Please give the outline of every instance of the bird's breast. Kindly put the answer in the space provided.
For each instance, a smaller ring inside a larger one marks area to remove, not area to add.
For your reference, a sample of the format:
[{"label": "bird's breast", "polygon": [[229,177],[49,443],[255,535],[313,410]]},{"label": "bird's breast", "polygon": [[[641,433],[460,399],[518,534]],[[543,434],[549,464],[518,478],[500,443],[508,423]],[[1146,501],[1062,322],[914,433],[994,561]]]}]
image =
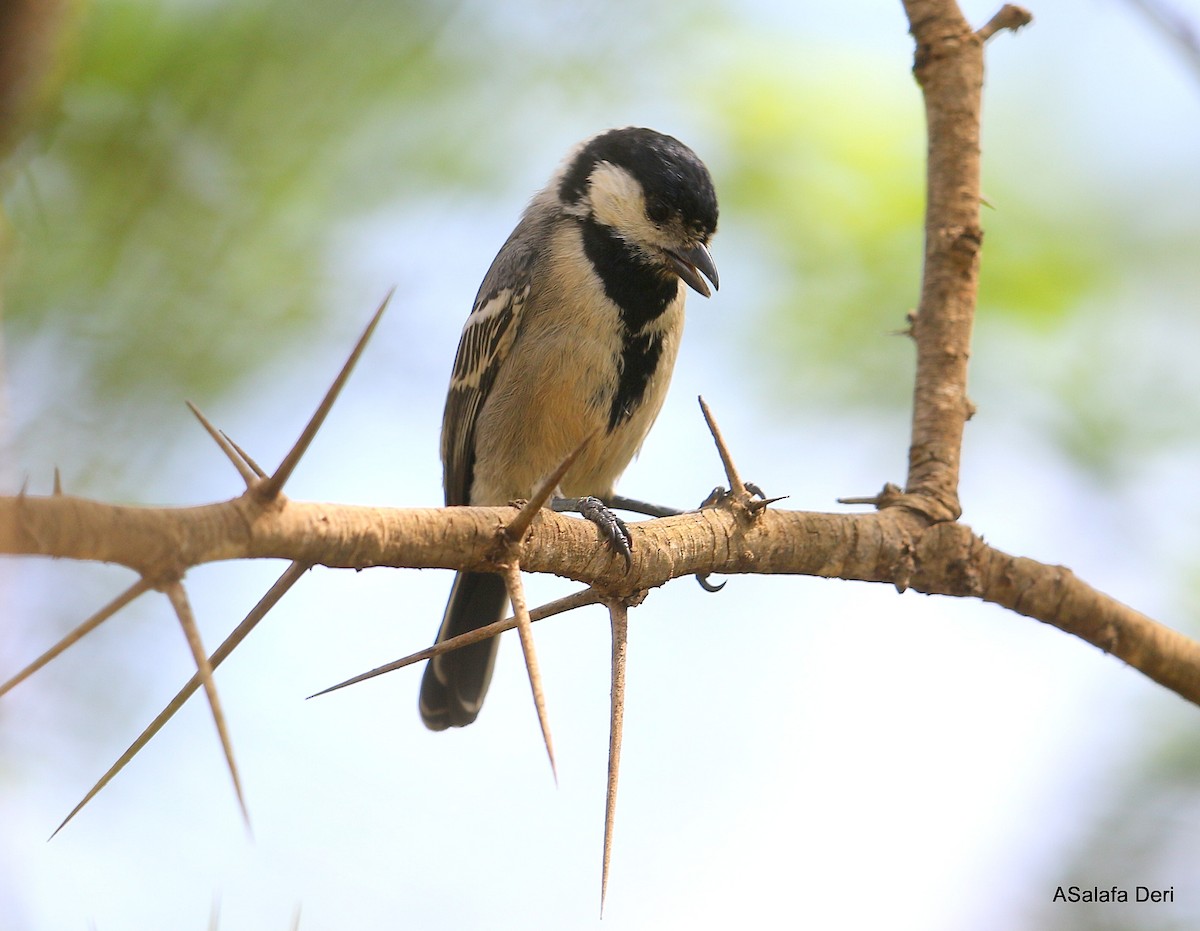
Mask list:
[{"label": "bird's breast", "polygon": [[554,271],[539,277],[524,306],[519,333],[480,416],[476,438],[476,470],[471,497],[473,504],[497,504],[529,496],[574,448],[585,445],[559,487],[566,496],[607,495],[639,448],[663,404],[683,327],[683,290],[677,279],[673,296],[659,313],[635,327],[598,281],[578,236],[563,245],[577,249],[579,262],[557,263]]}]

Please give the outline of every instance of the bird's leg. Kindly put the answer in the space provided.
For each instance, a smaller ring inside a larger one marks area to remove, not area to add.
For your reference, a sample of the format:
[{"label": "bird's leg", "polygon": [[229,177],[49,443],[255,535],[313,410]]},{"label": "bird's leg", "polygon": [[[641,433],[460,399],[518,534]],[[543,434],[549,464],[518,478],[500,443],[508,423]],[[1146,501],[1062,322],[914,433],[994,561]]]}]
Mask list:
[{"label": "bird's leg", "polygon": [[[606,502],[609,507],[616,508],[657,518],[675,516],[686,512],[679,509],[670,508],[617,495],[610,495]],[[714,506],[729,494],[724,487],[718,486],[701,502],[699,509]],[[709,593],[715,593],[723,589],[726,583],[715,584],[709,583],[707,574],[697,574],[695,578],[700,586]],[[757,484],[746,482],[745,487],[752,494],[765,501],[766,496]]]},{"label": "bird's leg", "polygon": [[[618,495],[610,495],[605,500],[592,496],[577,498],[551,497],[547,504],[553,511],[577,513],[597,526],[607,546],[624,557],[627,569],[631,564],[632,539],[625,522],[614,513],[614,508],[655,518],[675,516],[688,512]],[[722,487],[716,487],[701,504],[700,508],[713,506],[729,493]],[[706,591],[717,592],[726,584],[714,585],[708,583],[706,575],[696,575],[697,581]],[[746,483],[747,490],[761,498],[765,496],[756,484]]]},{"label": "bird's leg", "polygon": [[[655,518],[675,516],[686,513],[687,511],[613,494],[604,499],[604,504],[613,509],[622,510]],[[699,506],[699,509],[713,506],[729,493],[723,487],[717,486]],[[747,481],[744,486],[752,494],[764,500],[766,496],[756,484]]]},{"label": "bird's leg", "polygon": [[592,496],[577,498],[552,497],[547,505],[555,511],[579,513],[598,527],[607,545],[624,556],[628,567],[631,560],[632,540],[625,524],[613,511],[617,509],[656,518],[680,515],[684,511],[617,495],[610,495],[605,500]]},{"label": "bird's leg", "polygon": [[618,495],[609,495],[604,502],[609,508],[623,510],[655,518],[676,516],[686,512],[682,510],[663,506]]},{"label": "bird's leg", "polygon": [[[722,486],[716,486],[700,505],[700,509],[715,506],[733,493]],[[762,501],[774,502],[780,498],[769,499],[757,484],[750,482],[743,482],[744,487],[747,491]]]}]

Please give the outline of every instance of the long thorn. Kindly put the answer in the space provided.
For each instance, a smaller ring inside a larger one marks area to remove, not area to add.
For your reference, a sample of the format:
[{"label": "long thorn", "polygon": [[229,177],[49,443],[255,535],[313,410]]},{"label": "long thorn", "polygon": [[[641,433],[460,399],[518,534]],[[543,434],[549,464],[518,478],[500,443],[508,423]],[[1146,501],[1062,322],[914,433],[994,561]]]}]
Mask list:
[{"label": "long thorn", "polygon": [[545,703],[541,676],[532,635],[531,622],[525,599],[519,564],[514,561],[504,567],[503,576],[516,620],[534,702],[539,722],[555,782],[557,786],[557,772]]},{"label": "long thorn", "polygon": [[[198,671],[134,741],[73,809],[54,831],[51,838],[61,831],[150,741],[201,685],[201,678]],[[296,562],[291,564],[245,618],[228,636],[209,658],[210,667],[215,669],[227,658],[310,566]]]},{"label": "long thorn", "polygon": [[703,398],[699,396],[698,400],[708,427],[715,443],[730,485],[730,491],[739,498],[744,497],[746,489],[733,462],[732,457],[710,410]]},{"label": "long thorn", "polygon": [[531,499],[527,501],[513,520],[505,529],[505,534],[511,542],[519,542],[534,518],[543,506],[550,498],[566,473],[574,463],[584,448],[595,437],[596,431],[592,431],[566,456],[554,471],[544,482]]},{"label": "long thorn", "polygon": [[[512,616],[446,640],[338,683],[307,697],[312,699],[335,691],[408,666],[437,655],[464,647],[490,638],[517,626],[517,619]],[[535,622],[580,607],[600,603],[600,597],[593,589],[587,588],[529,611],[530,621]]]},{"label": "long thorn", "polygon": [[53,487],[52,495],[57,496],[63,496],[63,490],[61,478],[61,474],[59,469],[56,465],[54,468]]},{"label": "long thorn", "polygon": [[221,435],[236,452],[239,456],[258,478],[266,478],[266,473],[254,459],[247,454],[245,450],[232,439],[226,432],[222,430]]},{"label": "long thorn", "polygon": [[319,430],[365,348],[394,292],[394,287],[385,297],[360,337],[353,350],[302,433],[273,475],[259,486],[259,493],[268,500],[278,496],[287,481]]},{"label": "long thorn", "polygon": [[256,477],[244,460],[232,446],[223,432],[218,430],[198,408],[190,401],[185,401],[186,405],[234,466],[248,488],[254,484]]},{"label": "long thorn", "polygon": [[612,632],[611,699],[609,753],[603,852],[602,883],[600,913],[602,918],[606,895],[610,866],[623,728],[623,722],[627,649],[627,608],[623,602],[613,601],[608,603]]},{"label": "long thorn", "polygon": [[768,498],[754,498],[747,502],[747,508],[753,513],[765,509],[770,505],[786,499],[790,497],[789,495],[784,495]]},{"label": "long thorn", "polygon": [[177,615],[197,667],[197,671],[205,691],[239,804],[248,828],[250,821],[228,731],[227,725],[213,676],[213,667],[204,648],[191,606],[182,582],[175,580],[166,586],[165,591]]},{"label": "long thorn", "polygon": [[151,588],[151,584],[142,577],[135,583],[94,614],[84,621],[36,659],[0,686],[0,697],[5,694],[60,655],[106,620]]}]

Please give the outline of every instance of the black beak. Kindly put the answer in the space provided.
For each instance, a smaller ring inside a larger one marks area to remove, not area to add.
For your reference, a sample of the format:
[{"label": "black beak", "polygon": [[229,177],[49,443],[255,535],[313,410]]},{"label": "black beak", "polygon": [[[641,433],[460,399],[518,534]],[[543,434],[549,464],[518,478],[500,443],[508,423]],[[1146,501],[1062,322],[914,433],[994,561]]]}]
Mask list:
[{"label": "black beak", "polygon": [[714,289],[719,289],[719,278],[716,267],[708,250],[702,243],[691,248],[679,251],[667,250],[666,254],[677,275],[691,288],[705,297],[709,297],[711,292],[701,273],[710,280]]}]

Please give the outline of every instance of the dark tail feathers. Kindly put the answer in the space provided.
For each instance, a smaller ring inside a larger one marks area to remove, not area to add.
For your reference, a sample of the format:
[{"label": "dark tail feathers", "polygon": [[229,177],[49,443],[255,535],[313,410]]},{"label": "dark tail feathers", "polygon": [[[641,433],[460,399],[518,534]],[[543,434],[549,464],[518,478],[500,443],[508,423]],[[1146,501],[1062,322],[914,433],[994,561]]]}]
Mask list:
[{"label": "dark tail feathers", "polygon": [[[466,726],[475,720],[482,705],[491,678],[499,641],[493,638],[434,657],[427,664],[422,681],[419,704],[422,721],[432,730]],[[495,622],[503,617],[507,601],[507,593],[502,577],[489,573],[459,572],[455,579],[441,627],[436,638],[439,642]]]}]

